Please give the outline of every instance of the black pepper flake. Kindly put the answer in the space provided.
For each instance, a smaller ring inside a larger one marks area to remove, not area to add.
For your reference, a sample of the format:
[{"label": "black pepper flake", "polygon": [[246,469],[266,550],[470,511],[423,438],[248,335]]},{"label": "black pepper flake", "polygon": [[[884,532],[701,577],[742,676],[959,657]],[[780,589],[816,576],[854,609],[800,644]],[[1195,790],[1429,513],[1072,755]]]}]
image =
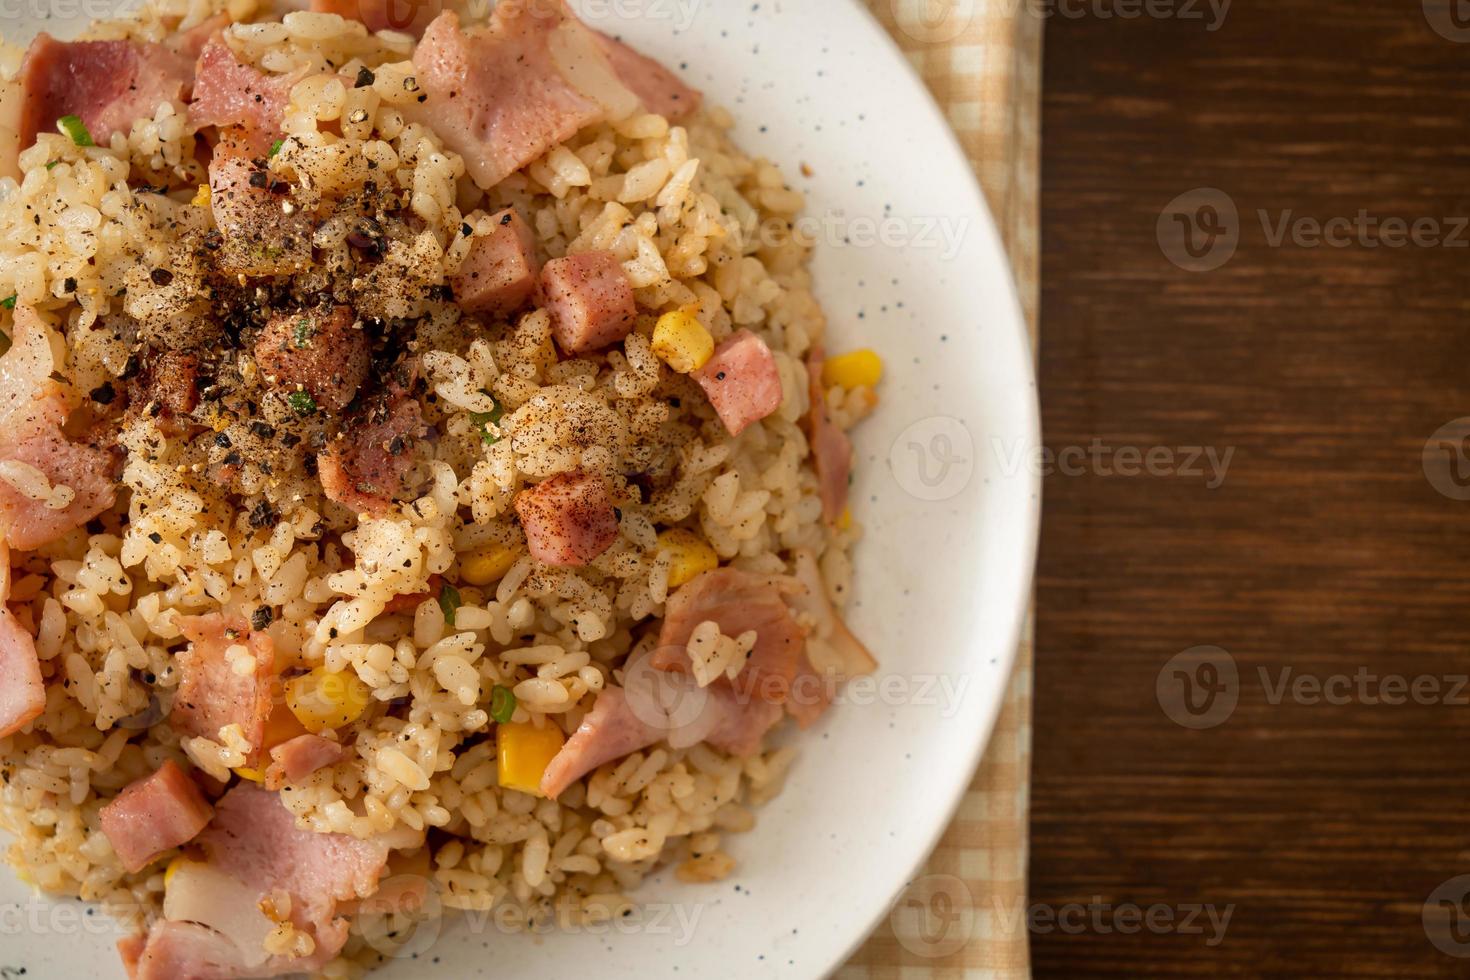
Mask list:
[{"label": "black pepper flake", "polygon": [[276,430],[270,424],[260,421],[252,421],[249,427],[251,432],[259,438],[267,440],[275,438]]},{"label": "black pepper flake", "polygon": [[249,517],[249,523],[252,528],[257,530],[277,523],[279,516],[273,507],[267,501],[261,500],[251,511]]},{"label": "black pepper flake", "polygon": [[228,449],[232,447],[232,441],[228,434],[224,432],[219,432],[214,439],[214,445],[219,448]]},{"label": "black pepper flake", "polygon": [[500,220],[500,224],[503,226],[509,226],[514,219],[515,213],[508,211]]},{"label": "black pepper flake", "polygon": [[150,276],[153,283],[161,287],[165,287],[171,284],[174,278],[174,274],[169,270],[162,268],[156,268],[151,271]]},{"label": "black pepper flake", "polygon": [[356,88],[362,88],[370,86],[375,83],[375,74],[365,66],[359,69],[354,86]]},{"label": "black pepper flake", "polygon": [[223,461],[224,465],[234,467],[243,464],[243,456],[237,449],[229,453],[224,457]]},{"label": "black pepper flake", "polygon": [[262,631],[268,628],[271,624],[273,620],[273,614],[272,609],[268,606],[263,605],[256,608],[252,614],[251,619],[252,628],[257,631]]},{"label": "black pepper flake", "polygon": [[726,379],[726,372],[722,371],[716,373],[716,380],[722,381]]},{"label": "black pepper flake", "polygon": [[258,189],[266,189],[270,182],[269,175],[263,171],[252,171],[249,176],[248,182],[251,187]]},{"label": "black pepper flake", "polygon": [[88,395],[92,401],[102,405],[108,405],[112,403],[117,395],[110,381],[104,383],[91,391]]},{"label": "black pepper flake", "polygon": [[141,369],[141,362],[138,354],[131,354],[126,361],[123,372],[120,376],[121,380],[129,380],[137,375]]},{"label": "black pepper flake", "polygon": [[67,277],[63,283],[63,291],[69,293],[75,293],[77,286],[77,280],[73,277]]},{"label": "black pepper flake", "polygon": [[163,539],[161,534],[157,532],[153,532],[147,535],[150,541],[155,544],[160,544]]},{"label": "black pepper flake", "polygon": [[465,237],[471,237],[473,233],[473,229],[468,223],[464,223],[461,228],[462,236]]}]

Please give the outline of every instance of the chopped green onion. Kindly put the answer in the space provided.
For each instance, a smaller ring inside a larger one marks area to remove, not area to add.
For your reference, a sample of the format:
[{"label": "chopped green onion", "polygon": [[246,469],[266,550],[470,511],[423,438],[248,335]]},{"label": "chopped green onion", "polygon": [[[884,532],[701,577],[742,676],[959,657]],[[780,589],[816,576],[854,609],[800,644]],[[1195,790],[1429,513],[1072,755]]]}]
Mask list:
[{"label": "chopped green onion", "polygon": [[58,165],[60,161],[50,161],[45,164],[45,169],[49,171]]},{"label": "chopped green onion", "polygon": [[0,301],[0,307],[9,310],[13,310],[15,307],[17,299],[17,294],[12,294],[12,295]]},{"label": "chopped green onion", "polygon": [[455,623],[456,610],[463,604],[457,588],[445,582],[441,587],[438,602],[445,619],[446,624],[452,627]]},{"label": "chopped green onion", "polygon": [[487,424],[499,424],[503,415],[503,407],[498,402],[490,412],[480,412],[470,413],[470,419],[478,432],[482,442],[486,445],[493,445],[499,441],[499,437],[492,436],[487,429]]},{"label": "chopped green onion", "polygon": [[269,157],[274,157],[280,150],[284,142],[282,139],[277,139],[272,142],[269,153]]},{"label": "chopped green onion", "polygon": [[58,120],[58,125],[72,140],[75,145],[81,147],[93,147],[95,143],[84,122],[77,115],[65,115]]},{"label": "chopped green onion", "polygon": [[510,722],[515,712],[517,705],[517,700],[513,692],[507,687],[500,685],[495,685],[492,692],[490,708],[490,714],[493,720],[502,724]]},{"label": "chopped green onion", "polygon": [[312,322],[308,317],[302,317],[295,322],[293,336],[294,346],[298,349],[304,349],[310,346],[311,338],[315,332]]},{"label": "chopped green onion", "polygon": [[311,395],[303,390],[290,392],[287,399],[289,405],[298,415],[307,416],[316,412],[317,406]]}]

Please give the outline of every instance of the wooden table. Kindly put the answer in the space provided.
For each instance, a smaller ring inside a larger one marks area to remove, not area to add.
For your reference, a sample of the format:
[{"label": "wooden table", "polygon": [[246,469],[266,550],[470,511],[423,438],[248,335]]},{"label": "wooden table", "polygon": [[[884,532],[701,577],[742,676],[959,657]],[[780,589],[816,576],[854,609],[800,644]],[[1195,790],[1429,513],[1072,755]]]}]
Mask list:
[{"label": "wooden table", "polygon": [[[1470,460],[1451,470],[1455,441],[1424,447],[1440,427],[1470,412],[1470,32],[1413,0],[1237,0],[1217,31],[1198,19],[1098,17],[1130,6],[1127,0],[1079,0],[1048,19],[1044,92],[1042,386],[1047,448],[1058,456],[1047,482],[1038,594],[1032,873],[1035,972],[1038,977],[1141,976],[1392,977],[1470,976],[1467,881],[1446,886],[1422,921],[1430,894],[1470,865],[1470,649],[1470,501]],[[1234,906],[1223,941],[1177,928],[1191,905]],[[1222,482],[1184,471],[1189,446],[1234,451]],[[1400,245],[1393,219],[1421,220],[1418,242]],[[1119,908],[1165,906],[1150,928]],[[1176,197],[1200,187],[1224,192],[1184,198],[1182,217],[1164,213]],[[1184,708],[1181,676],[1192,683],[1198,717]],[[1419,696],[1383,704],[1420,677]],[[1191,259],[1178,235],[1187,226],[1197,233]],[[1313,246],[1312,221],[1336,235]]]}]

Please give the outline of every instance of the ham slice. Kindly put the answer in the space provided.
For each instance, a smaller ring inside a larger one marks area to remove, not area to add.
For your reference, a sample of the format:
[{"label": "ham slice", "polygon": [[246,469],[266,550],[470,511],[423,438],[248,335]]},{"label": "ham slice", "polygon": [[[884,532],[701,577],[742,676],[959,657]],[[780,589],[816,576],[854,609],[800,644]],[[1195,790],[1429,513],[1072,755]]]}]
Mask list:
[{"label": "ham slice", "polygon": [[346,426],[344,434],[318,455],[318,474],[326,497],[359,513],[385,514],[391,511],[395,501],[412,495],[419,455],[415,446],[427,431],[418,401],[403,396],[385,409],[369,413],[360,425]]},{"label": "ham slice", "polygon": [[618,538],[619,522],[602,480],[596,476],[580,473],[567,473],[558,475],[517,494],[514,505],[527,536],[529,551],[534,558],[548,565],[566,567],[587,565],[606,550]]},{"label": "ham slice", "polygon": [[698,109],[702,99],[701,92],[686,85],[675,75],[657,61],[642,54],[624,42],[599,33],[599,43],[621,82],[638,97],[643,106],[648,112],[663,116],[672,122],[680,121]]},{"label": "ham slice", "polygon": [[67,391],[55,379],[65,344],[30,306],[15,306],[13,345],[0,359],[0,472],[5,463],[34,480],[37,472],[52,489],[65,485],[73,490],[70,502],[57,508],[62,499],[48,499],[32,486],[27,493],[6,479],[0,479],[0,517],[10,546],[29,551],[56,539],[114,505],[116,461],[107,451],[69,441],[60,430],[70,408]]},{"label": "ham slice", "polygon": [[428,26],[412,58],[425,101],[409,110],[415,119],[432,127],[450,148],[462,155],[471,178],[487,190],[590,124],[609,118],[621,118],[636,110],[640,100],[620,82],[595,33],[582,25],[560,0],[497,4],[488,24],[464,30],[455,11],[445,11]]},{"label": "ham slice", "polygon": [[280,131],[292,87],[304,77],[307,70],[302,68],[288,75],[268,75],[251,66],[241,63],[220,39],[209,40],[200,52],[196,66],[193,96],[188,109],[190,119],[198,126],[235,127],[247,134],[245,156],[262,156],[268,153],[271,142]]},{"label": "ham slice", "polygon": [[808,417],[808,436],[813,454],[824,518],[829,524],[837,522],[847,508],[852,460],[852,444],[847,434],[832,422],[827,409],[824,390],[820,381],[824,357],[822,348],[815,348],[808,357],[809,388],[811,404]]},{"label": "ham slice", "polygon": [[271,318],[257,339],[254,350],[258,365],[277,389],[286,392],[305,390],[320,409],[335,413],[347,407],[370,372],[371,367],[369,342],[351,307],[339,305],[324,311],[320,309],[301,310]]},{"label": "ham slice", "polygon": [[286,275],[306,268],[312,259],[312,221],[302,210],[284,211],[285,197],[270,191],[271,177],[263,162],[265,151],[258,148],[262,131],[233,127],[223,130],[208,167],[211,210],[224,243],[219,257],[221,268],[233,273],[251,276]]},{"label": "ham slice", "polygon": [[101,809],[99,816],[101,828],[125,869],[132,874],[140,871],[164,853],[193,839],[205,828],[213,814],[213,809],[190,778],[170,759],[153,774],[132,783]]},{"label": "ham slice", "polygon": [[754,630],[758,636],[747,662],[733,682],[721,678],[710,686],[731,684],[743,694],[778,705],[785,702],[802,657],[806,633],[792,616],[784,597],[802,587],[789,579],[755,575],[723,566],[703,573],[682,586],[668,599],[658,647],[651,660],[656,669],[688,673],[693,668],[686,648],[696,626],[707,621],[715,621],[723,635],[733,637]]},{"label": "ham slice", "polygon": [[[242,618],[214,614],[181,618],[178,624],[191,645],[177,657],[182,678],[174,698],[171,721],[176,730],[218,741],[220,729],[233,724],[239,725],[251,749],[248,765],[254,765],[264,745],[266,723],[272,708],[274,673],[274,642],[264,632],[253,632]],[[229,651],[237,647],[254,659],[253,668],[243,674],[236,671],[239,652],[232,657]]]},{"label": "ham slice", "polygon": [[344,755],[344,748],[340,743],[312,734],[304,734],[269,749],[272,762],[265,772],[265,784],[268,790],[277,790],[287,784],[301,780],[323,768],[338,763]]},{"label": "ham slice", "polygon": [[310,9],[314,12],[334,13],[345,18],[361,21],[370,32],[389,30],[416,36],[421,35],[437,11],[443,8],[443,3],[427,3],[422,0],[311,0]]},{"label": "ham slice", "polygon": [[[217,980],[315,972],[335,957],[346,942],[348,926],[341,907],[373,894],[386,864],[389,848],[380,841],[363,841],[341,834],[320,834],[300,829],[277,795],[247,783],[232,789],[219,803],[214,821],[198,838],[209,862],[185,862],[166,885],[163,920],[154,923],[138,963],[138,980]],[[263,948],[264,937],[275,925],[262,911],[283,897],[289,898],[291,924],[312,936],[316,949],[304,959],[268,955]]]},{"label": "ham slice", "polygon": [[725,427],[732,436],[738,436],[750,425],[772,414],[779,409],[783,398],[783,387],[774,356],[764,341],[750,331],[742,329],[720,344],[709,361],[690,376],[700,384]]},{"label": "ham slice", "polygon": [[593,251],[551,260],[542,270],[541,284],[552,319],[552,334],[563,351],[572,355],[598,350],[623,340],[634,328],[636,316],[635,300],[631,285],[616,256],[607,251]]},{"label": "ham slice", "polygon": [[40,131],[52,131],[61,117],[72,114],[81,118],[96,145],[106,145],[115,132],[127,133],[136,118],[151,117],[161,103],[181,100],[192,84],[192,66],[187,57],[163,45],[125,41],[86,41],[63,43],[42,32],[34,39],[27,51],[18,76],[24,95],[18,129],[22,149],[31,145]]},{"label": "ham slice", "polygon": [[0,739],[25,727],[45,710],[46,696],[39,660],[31,632],[25,629],[6,604],[10,590],[10,563],[8,546],[0,538]]},{"label": "ham slice", "polygon": [[591,711],[546,768],[539,788],[553,800],[579,779],[600,766],[665,740],[676,749],[704,741],[728,753],[744,757],[758,752],[764,734],[783,717],[782,707],[743,697],[729,686],[717,685],[702,690],[690,678],[647,669],[647,660],[636,660],[625,670],[625,687],[609,686],[599,693]]},{"label": "ham slice", "polygon": [[539,275],[533,231],[514,209],[507,209],[491,217],[495,229],[488,235],[476,238],[458,271],[449,281],[455,298],[463,310],[495,316],[509,315],[519,309],[531,298]]}]

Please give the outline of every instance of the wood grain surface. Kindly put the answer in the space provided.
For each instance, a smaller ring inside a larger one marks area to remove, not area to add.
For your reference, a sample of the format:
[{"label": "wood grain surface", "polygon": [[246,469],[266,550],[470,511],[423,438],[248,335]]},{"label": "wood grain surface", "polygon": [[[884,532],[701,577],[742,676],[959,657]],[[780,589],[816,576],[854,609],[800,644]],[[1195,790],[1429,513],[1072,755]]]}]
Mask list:
[{"label": "wood grain surface", "polygon": [[[1424,449],[1439,427],[1470,413],[1470,20],[1416,0],[1354,0],[1353,4],[1236,0],[1217,31],[1184,17],[1103,17],[1130,4],[1105,0],[1047,9],[1043,142],[1043,289],[1040,363],[1047,448],[1068,465],[1048,477],[1039,576],[1031,875],[1035,972],[1038,977],[1470,977],[1470,884],[1450,880],[1470,873],[1470,687],[1470,512],[1459,441]],[[1200,187],[1224,193],[1187,199],[1197,251],[1231,247],[1225,203],[1236,208],[1234,252],[1214,271],[1186,271],[1159,219],[1174,198]],[[1214,727],[1191,729],[1175,722],[1185,692],[1202,708],[1207,688],[1236,703]],[[1233,452],[1222,482],[1182,472],[1187,446]],[[1222,939],[1203,914],[1196,934],[1178,926],[1193,905],[1234,908]],[[1130,476],[1124,446],[1155,453],[1153,472]],[[1420,222],[1419,241],[1398,246],[1393,218]],[[1170,659],[1199,646],[1220,647],[1210,662]],[[1118,909],[1159,905],[1153,928]],[[1314,221],[1335,240],[1312,243]]]}]

